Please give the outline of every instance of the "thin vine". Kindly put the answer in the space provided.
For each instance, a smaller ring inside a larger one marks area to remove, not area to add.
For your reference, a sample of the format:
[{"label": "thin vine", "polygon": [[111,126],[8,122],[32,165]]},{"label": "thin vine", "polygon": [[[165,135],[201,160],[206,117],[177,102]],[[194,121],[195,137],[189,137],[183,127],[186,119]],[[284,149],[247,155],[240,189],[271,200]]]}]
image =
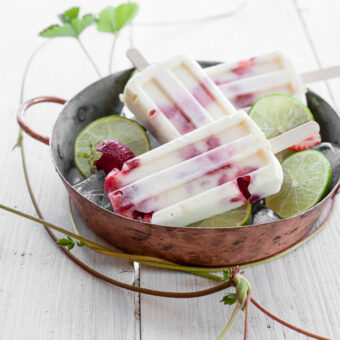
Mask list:
[{"label": "thin vine", "polygon": [[[40,209],[32,189],[27,169],[22,130],[20,128],[16,147],[20,148],[22,164],[26,185],[33,205],[39,218],[24,213],[0,204],[0,208],[36,222],[43,225],[53,240],[69,258],[89,273],[105,281],[122,288],[137,292],[161,297],[182,298],[193,298],[212,294],[226,289],[232,287],[236,287],[236,294],[228,294],[228,296],[234,295],[237,300],[236,306],[230,319],[218,339],[222,339],[227,332],[236,316],[239,309],[245,309],[245,324],[244,339],[246,339],[248,334],[248,311],[250,302],[265,314],[283,325],[312,338],[323,340],[328,339],[296,327],[275,316],[258,303],[250,294],[250,287],[247,282],[239,273],[239,268],[232,270],[225,268],[210,268],[182,266],[172,262],[153,257],[119,253],[111,250],[87,239],[81,236],[77,227],[72,210],[71,202],[69,197],[69,205],[70,217],[75,233],[66,230],[44,220]],[[133,261],[151,266],[183,271],[187,273],[214,280],[221,283],[213,287],[204,290],[193,292],[167,292],[154,290],[130,285],[117,281],[98,272],[88,266],[66,249],[58,239],[51,229],[61,232],[69,237],[68,241],[72,243],[74,239],[78,240],[77,245],[87,247],[93,251],[108,256],[123,258]],[[23,103],[26,80],[28,72],[34,58],[37,54],[47,43],[48,41],[39,46],[32,54],[28,60],[23,74],[20,95],[20,104]],[[306,238],[295,245],[292,250],[308,240],[321,230],[324,224],[321,224],[317,229]],[[225,269],[224,274],[227,278],[211,274],[210,271],[220,271]],[[113,54],[115,47],[117,35],[114,39],[109,69],[111,70]],[[92,59],[91,63],[100,77],[100,73]],[[260,261],[255,264],[264,262]]]}]

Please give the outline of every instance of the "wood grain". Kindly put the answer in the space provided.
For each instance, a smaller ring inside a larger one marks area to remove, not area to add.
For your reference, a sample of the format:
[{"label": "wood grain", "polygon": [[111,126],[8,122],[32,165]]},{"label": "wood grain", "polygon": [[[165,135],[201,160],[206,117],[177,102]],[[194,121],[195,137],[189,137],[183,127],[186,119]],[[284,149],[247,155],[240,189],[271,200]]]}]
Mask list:
[{"label": "wood grain", "polygon": [[[224,327],[232,310],[219,303],[223,293],[197,299],[180,301],[146,296],[139,297],[94,279],[71,263],[54,245],[40,226],[0,211],[0,319],[1,339],[160,339],[215,339]],[[180,0],[164,1],[140,0],[141,10],[133,30],[133,42],[149,60],[156,61],[178,53],[189,53],[200,60],[223,60],[230,61],[275,50],[281,50],[291,58],[299,72],[339,64],[340,50],[338,17],[339,7],[337,0],[292,0],[286,1],[270,0],[246,1],[242,10],[231,17],[199,24],[150,26],[141,23],[153,21],[183,20],[221,13],[235,7],[241,2]],[[302,247],[280,259],[245,270],[245,275],[252,284],[254,297],[272,312],[303,328],[334,339],[340,338],[340,313],[337,304],[340,299],[339,229],[340,201],[337,197],[335,211],[324,230],[315,238]],[[56,15],[75,4],[70,0],[61,0],[57,2],[12,0],[0,4],[5,14],[0,22],[1,53],[0,58],[0,100],[2,104],[0,117],[1,165],[0,188],[0,202],[34,214],[33,208],[29,200],[20,165],[19,150],[10,151],[16,141],[17,129],[15,111],[18,104],[20,84],[25,61],[42,40],[36,36],[41,29],[57,21]],[[96,74],[75,41],[66,38],[52,40],[34,60],[28,77],[25,98],[43,95],[53,95],[68,99],[97,78]],[[33,188],[46,218],[59,225],[70,226],[67,210],[66,192],[51,164],[48,149],[26,137],[25,142]],[[140,284],[151,288],[186,291],[204,288],[213,283],[186,274],[146,268],[142,266],[140,270]],[[301,339],[305,338],[274,322],[251,307],[249,339]],[[101,271],[129,283],[134,281],[133,267],[125,261],[108,259],[77,248],[76,253],[89,264]],[[103,73],[107,73],[109,51],[112,38],[107,34],[98,35],[93,27],[84,33],[84,42]],[[32,110],[29,120],[37,131],[48,134],[60,107],[46,104]],[[335,79],[325,83],[312,84],[312,89],[339,106],[340,79]],[[131,65],[124,54],[130,43],[130,29],[122,33],[114,61],[115,71]],[[84,13],[113,5],[109,0],[91,1],[87,0],[80,3]],[[227,339],[242,339],[243,315],[239,314]],[[94,240],[98,239],[77,217],[82,233]],[[15,28],[12,22],[15,14]]]}]

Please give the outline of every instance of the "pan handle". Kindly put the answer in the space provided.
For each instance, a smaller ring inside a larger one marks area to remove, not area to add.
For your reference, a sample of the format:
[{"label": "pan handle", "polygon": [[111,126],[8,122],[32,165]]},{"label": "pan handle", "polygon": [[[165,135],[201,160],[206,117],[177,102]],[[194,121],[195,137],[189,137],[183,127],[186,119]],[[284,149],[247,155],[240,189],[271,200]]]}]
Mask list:
[{"label": "pan handle", "polygon": [[33,138],[45,144],[49,145],[50,138],[46,136],[40,134],[31,129],[26,122],[24,118],[25,113],[29,107],[39,103],[50,102],[56,103],[63,104],[67,101],[65,100],[57,97],[41,96],[42,97],[37,97],[27,101],[22,104],[19,108],[17,112],[17,119],[18,123],[22,129],[24,131]]}]

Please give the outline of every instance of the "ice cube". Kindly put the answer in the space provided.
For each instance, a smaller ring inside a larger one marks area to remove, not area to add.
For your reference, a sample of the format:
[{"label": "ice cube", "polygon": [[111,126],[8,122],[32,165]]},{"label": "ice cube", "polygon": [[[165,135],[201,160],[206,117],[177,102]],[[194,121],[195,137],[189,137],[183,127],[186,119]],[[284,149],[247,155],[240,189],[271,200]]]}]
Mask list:
[{"label": "ice cube", "polygon": [[272,209],[266,208],[262,208],[256,212],[253,218],[253,224],[260,224],[274,222],[279,220],[282,219],[271,210]]},{"label": "ice cube", "polygon": [[67,176],[67,179],[72,186],[77,184],[84,180],[84,176],[82,176],[78,169],[74,167],[72,168],[71,168]]},{"label": "ice cube", "polygon": [[100,171],[87,179],[73,186],[74,189],[89,200],[99,206],[105,209],[112,211],[112,207],[106,195],[104,187],[105,175],[104,171]]}]

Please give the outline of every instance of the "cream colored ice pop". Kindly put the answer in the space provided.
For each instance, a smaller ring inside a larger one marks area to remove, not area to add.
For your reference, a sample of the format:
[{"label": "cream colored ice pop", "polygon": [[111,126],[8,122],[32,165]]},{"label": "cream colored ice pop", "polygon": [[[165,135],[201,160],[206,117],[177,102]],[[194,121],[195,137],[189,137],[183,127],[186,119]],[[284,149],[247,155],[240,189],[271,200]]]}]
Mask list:
[{"label": "cream colored ice pop", "polygon": [[115,212],[127,217],[151,223],[173,226],[183,226],[224,212],[238,207],[248,202],[252,202],[280,191],[283,175],[281,165],[273,154],[314,134],[319,130],[316,122],[310,122],[279,136],[268,142],[258,127],[246,113],[240,112],[230,116],[225,116],[144,154],[126,162],[121,170],[114,169],[107,177],[105,181],[105,188],[106,192]]},{"label": "cream colored ice pop", "polygon": [[300,74],[297,73],[289,59],[279,51],[268,54],[243,60],[233,63],[224,63],[205,68],[206,72],[219,87],[226,97],[239,109],[245,109],[251,106],[260,97],[268,94],[281,93],[292,95],[303,101],[305,101],[306,84],[312,83],[328,79],[335,78],[340,76],[340,66],[334,66],[323,69],[314,70]]},{"label": "cream colored ice pop", "polygon": [[[226,115],[236,113],[235,108],[222,93],[214,83],[205,73],[198,63],[188,56],[183,55],[175,57],[161,64],[154,64],[148,66],[129,80],[125,88],[124,95],[124,101],[128,107],[142,123],[149,129],[159,142],[164,143],[198,128]],[[134,58],[129,50],[129,54],[130,58]],[[139,63],[135,57],[134,62]],[[140,68],[145,67],[145,62]],[[142,58],[138,53],[137,57]]]},{"label": "cream colored ice pop", "polygon": [[250,107],[257,99],[265,95],[275,93],[282,93],[294,96],[304,101],[305,88],[300,77],[295,70],[289,59],[279,52],[274,53],[239,61],[231,64],[225,63],[210,67],[204,69],[209,76],[219,87],[223,93],[234,105],[238,109]]}]

